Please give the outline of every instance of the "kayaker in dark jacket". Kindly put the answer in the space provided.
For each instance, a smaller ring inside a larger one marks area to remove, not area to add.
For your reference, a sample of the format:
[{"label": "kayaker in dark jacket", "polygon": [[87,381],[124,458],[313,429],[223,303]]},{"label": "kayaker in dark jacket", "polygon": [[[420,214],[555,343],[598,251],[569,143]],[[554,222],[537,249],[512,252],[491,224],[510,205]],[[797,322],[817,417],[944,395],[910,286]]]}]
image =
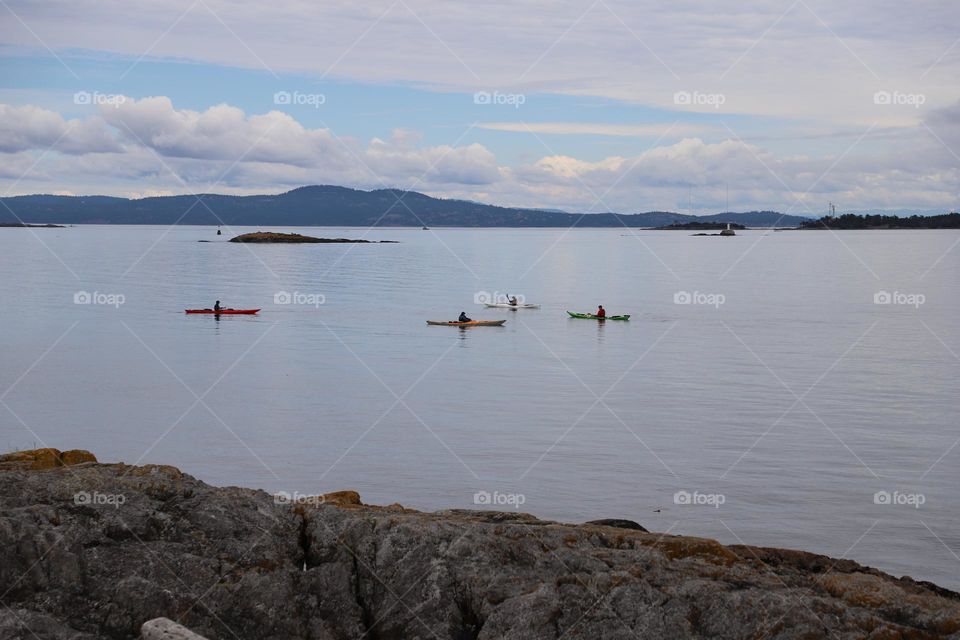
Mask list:
[{"label": "kayaker in dark jacket", "polygon": [[518,301],[516,297],[510,297],[508,294],[508,303],[512,306],[518,306]]},{"label": "kayaker in dark jacket", "polygon": [[600,318],[605,318],[605,311],[602,305],[599,305],[597,311],[595,315]]},{"label": "kayaker in dark jacket", "polygon": [[462,311],[458,319],[458,322],[471,322],[472,320],[468,317],[466,316],[465,312]]},{"label": "kayaker in dark jacket", "polygon": [[220,301],[218,299],[213,307],[214,311],[220,311],[221,309]]}]

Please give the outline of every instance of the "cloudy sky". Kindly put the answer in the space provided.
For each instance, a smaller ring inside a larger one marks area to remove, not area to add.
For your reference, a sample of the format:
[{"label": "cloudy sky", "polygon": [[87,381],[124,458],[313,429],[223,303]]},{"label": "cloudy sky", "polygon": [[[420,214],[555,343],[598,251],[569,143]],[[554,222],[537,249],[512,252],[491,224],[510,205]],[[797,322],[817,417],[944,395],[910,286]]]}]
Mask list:
[{"label": "cloudy sky", "polygon": [[396,187],[498,204],[589,211],[691,210],[700,213],[730,209],[772,209],[804,215],[821,215],[832,200],[840,210],[885,209],[956,210],[960,198],[960,4],[949,0],[832,2],[812,0],[726,3],[626,0],[467,3],[396,0],[361,2],[174,0],[2,0],[0,11],[0,189],[8,195],[32,193],[112,194],[132,197],[178,193],[265,193],[321,182],[364,188]]}]

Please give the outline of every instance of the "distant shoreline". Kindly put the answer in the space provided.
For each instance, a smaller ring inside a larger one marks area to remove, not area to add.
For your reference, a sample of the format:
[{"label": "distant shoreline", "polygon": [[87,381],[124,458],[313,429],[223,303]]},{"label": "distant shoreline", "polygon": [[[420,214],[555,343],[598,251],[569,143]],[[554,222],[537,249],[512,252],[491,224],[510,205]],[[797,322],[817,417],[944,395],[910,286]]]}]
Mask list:
[{"label": "distant shoreline", "polygon": [[905,230],[928,229],[960,229],[960,214],[955,212],[941,215],[929,216],[915,216],[905,217],[881,215],[866,215],[846,214],[839,216],[826,216],[817,220],[801,222],[799,228],[805,230],[816,229],[839,230]]},{"label": "distant shoreline", "polygon": [[[624,235],[623,231],[661,231],[668,232],[681,230],[720,229],[724,227],[716,225],[684,228],[683,226],[668,227],[596,226],[573,225],[569,226],[528,226],[510,225],[488,226],[448,225],[433,225],[425,231],[421,226],[405,225],[320,224],[224,224],[220,225],[200,222],[171,224],[150,222],[139,223],[123,222],[78,222],[67,224],[37,223],[0,223],[0,228],[63,229],[74,227],[93,227],[98,226],[121,227],[177,227],[237,229],[245,228],[274,229],[316,228],[398,230],[425,232],[437,230],[468,230],[472,231],[495,230],[505,230],[570,229],[619,231]],[[814,224],[797,227],[735,226],[736,230],[763,231],[906,231],[956,230],[960,227],[948,226],[898,227],[889,226],[877,227],[827,227],[817,224],[820,221],[810,221]]]},{"label": "distant shoreline", "polygon": [[334,185],[308,185],[279,194],[235,196],[216,194],[171,195],[134,199],[99,195],[73,196],[42,194],[0,197],[0,223],[107,224],[279,227],[438,228],[603,228],[652,229],[685,224],[731,223],[747,229],[814,228],[826,221],[829,228],[960,228],[960,214],[938,211],[904,210],[908,217],[868,213],[814,218],[770,210],[726,211],[696,215],[674,211],[650,210],[643,212],[584,212],[494,205],[474,201],[438,198],[420,192],[386,188],[367,191]]}]

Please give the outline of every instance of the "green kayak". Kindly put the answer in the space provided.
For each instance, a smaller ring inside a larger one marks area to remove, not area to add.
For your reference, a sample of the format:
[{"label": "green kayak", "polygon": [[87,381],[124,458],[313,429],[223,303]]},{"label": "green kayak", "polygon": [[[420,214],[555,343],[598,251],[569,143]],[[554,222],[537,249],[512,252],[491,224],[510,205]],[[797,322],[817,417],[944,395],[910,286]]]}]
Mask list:
[{"label": "green kayak", "polygon": [[593,314],[581,313],[576,313],[568,311],[569,316],[573,318],[603,320],[618,320],[625,321],[630,319],[630,315],[618,315],[602,317]]}]

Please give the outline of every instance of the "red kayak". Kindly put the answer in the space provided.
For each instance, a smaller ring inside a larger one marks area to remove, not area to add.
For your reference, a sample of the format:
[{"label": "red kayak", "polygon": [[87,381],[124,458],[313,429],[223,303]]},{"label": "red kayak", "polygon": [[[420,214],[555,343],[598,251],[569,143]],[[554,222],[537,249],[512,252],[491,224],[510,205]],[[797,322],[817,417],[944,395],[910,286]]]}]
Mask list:
[{"label": "red kayak", "polygon": [[216,310],[207,308],[209,309],[189,309],[185,310],[185,314],[202,314],[225,315],[253,315],[260,311],[260,309],[224,309]]}]

